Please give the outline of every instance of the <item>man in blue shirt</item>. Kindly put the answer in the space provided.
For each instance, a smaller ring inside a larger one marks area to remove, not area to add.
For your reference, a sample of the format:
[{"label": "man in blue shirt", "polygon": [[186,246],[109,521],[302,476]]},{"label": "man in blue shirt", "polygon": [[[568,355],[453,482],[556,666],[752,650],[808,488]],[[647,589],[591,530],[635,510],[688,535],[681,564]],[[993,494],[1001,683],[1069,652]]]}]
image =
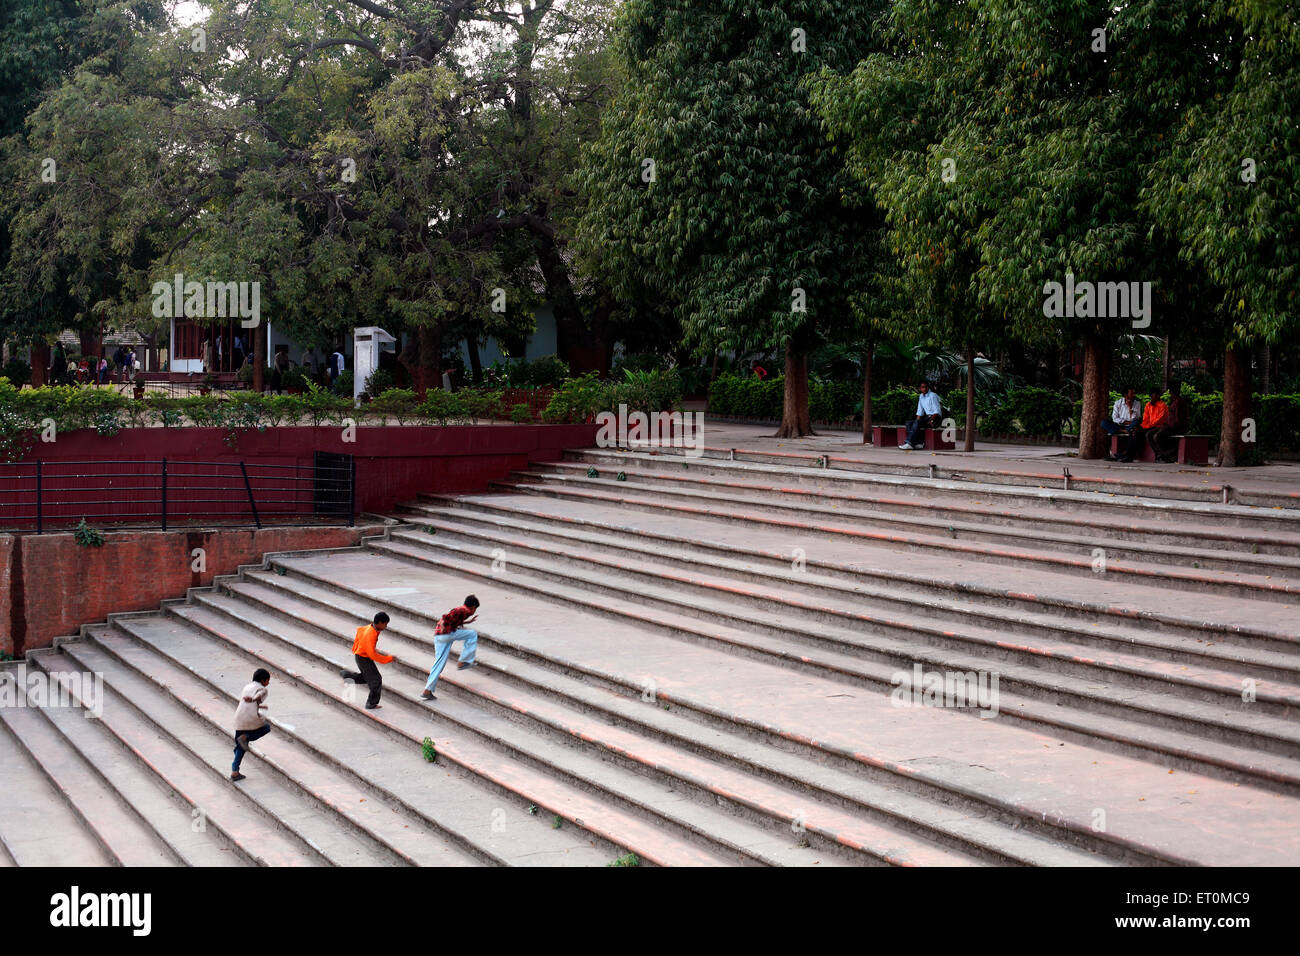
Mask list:
[{"label": "man in blue shirt", "polygon": [[928,384],[924,381],[919,384],[919,395],[915,418],[907,424],[906,441],[898,445],[899,449],[910,450],[924,446],[924,440],[921,436],[922,430],[928,428],[936,429],[940,427],[941,415],[941,406],[940,397],[929,389]]}]

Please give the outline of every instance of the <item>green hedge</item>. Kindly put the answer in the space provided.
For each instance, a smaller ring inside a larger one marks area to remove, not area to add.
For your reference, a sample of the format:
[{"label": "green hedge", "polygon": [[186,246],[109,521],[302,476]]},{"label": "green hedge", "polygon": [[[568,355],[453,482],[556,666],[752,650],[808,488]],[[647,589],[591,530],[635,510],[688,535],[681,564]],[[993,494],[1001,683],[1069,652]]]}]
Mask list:
[{"label": "green hedge", "polygon": [[617,412],[620,405],[626,405],[629,411],[657,412],[680,409],[682,392],[680,377],[672,370],[639,371],[626,369],[622,379],[600,380],[594,372],[567,381],[555,389],[550,402],[542,414],[543,420],[550,423],[583,422],[604,411]]}]

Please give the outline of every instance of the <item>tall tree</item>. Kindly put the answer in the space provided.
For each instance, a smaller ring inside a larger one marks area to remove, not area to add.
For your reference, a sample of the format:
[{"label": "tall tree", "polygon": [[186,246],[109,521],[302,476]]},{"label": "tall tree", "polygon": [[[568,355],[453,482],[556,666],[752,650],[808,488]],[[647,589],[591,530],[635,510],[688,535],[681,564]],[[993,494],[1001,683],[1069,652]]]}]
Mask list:
[{"label": "tall tree", "polygon": [[840,157],[828,148],[804,81],[824,67],[847,70],[872,48],[872,23],[885,4],[824,0],[796,0],[782,4],[732,0],[707,5],[681,0],[629,0],[620,13],[616,50],[624,73],[621,89],[604,114],[600,138],[585,150],[582,183],[591,203],[579,231],[588,254],[601,257],[605,277],[617,290],[650,289],[678,304],[687,341],[704,354],[758,340],[785,354],[785,397],[779,437],[810,435],[808,355],[827,329],[844,320],[862,278],[853,269],[870,215],[845,203],[843,193],[854,188]]}]

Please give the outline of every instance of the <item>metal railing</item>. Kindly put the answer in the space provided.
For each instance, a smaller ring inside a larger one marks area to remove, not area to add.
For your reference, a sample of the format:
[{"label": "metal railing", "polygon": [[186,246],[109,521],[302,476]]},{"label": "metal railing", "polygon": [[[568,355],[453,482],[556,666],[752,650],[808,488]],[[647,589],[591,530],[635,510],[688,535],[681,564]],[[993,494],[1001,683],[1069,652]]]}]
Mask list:
[{"label": "metal railing", "polygon": [[177,460],[70,461],[56,460],[0,464],[0,528],[41,532],[81,521],[132,527],[173,527],[200,524],[234,526],[304,520],[356,523],[356,465],[352,456],[317,454],[313,464],[274,464]]}]

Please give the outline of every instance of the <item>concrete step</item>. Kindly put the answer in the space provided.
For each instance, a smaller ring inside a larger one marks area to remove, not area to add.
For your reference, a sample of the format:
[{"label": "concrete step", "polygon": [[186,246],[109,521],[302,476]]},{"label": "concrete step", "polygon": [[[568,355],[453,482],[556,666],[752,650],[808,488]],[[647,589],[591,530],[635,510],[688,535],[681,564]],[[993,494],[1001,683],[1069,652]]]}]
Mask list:
[{"label": "concrete step", "polygon": [[1241,705],[1244,680],[1250,679],[1259,694],[1254,704],[1237,708],[1287,718],[1300,703],[1300,655],[1296,655],[1289,669],[1277,668],[1290,680],[1264,680],[1254,660],[1245,668],[1231,661],[1208,661],[1203,653],[1193,664],[1166,661],[1164,652],[1148,657],[1146,645],[1134,643],[1097,658],[1093,634],[1091,643],[1068,641],[1060,630],[1044,626],[1024,643],[1008,641],[1006,622],[969,613],[955,629],[932,621],[929,607],[919,614],[915,599],[894,596],[888,603],[855,587],[803,570],[775,574],[755,572],[750,562],[695,557],[678,549],[663,552],[637,539],[575,541],[533,524],[508,528],[496,523],[474,523],[463,510],[436,511],[423,509],[420,530],[393,529],[393,538],[421,545],[432,543],[428,531],[434,528],[439,547],[452,540],[460,545],[508,549],[510,556],[561,560],[573,566],[645,583],[659,583],[707,598],[709,609],[738,601],[764,613],[759,619],[773,622],[786,610],[806,619],[851,626],[872,633],[896,636],[907,645],[895,648],[907,658],[917,641],[1091,680],[1101,679],[1158,693],[1177,692],[1191,699],[1234,706]]},{"label": "concrete step", "polygon": [[[318,812],[333,817],[370,845],[374,858],[387,865],[467,866],[481,863],[480,859],[413,823],[418,822],[387,802],[388,795],[299,745],[292,735],[294,715],[284,710],[284,716],[272,722],[276,746],[263,746],[270,738],[256,742],[251,756],[245,756],[245,767],[252,761],[271,772],[280,782],[318,806]],[[156,651],[149,639],[161,618],[120,620],[112,632],[100,632],[96,640],[113,651],[117,658],[158,686],[159,691],[186,708],[218,734],[230,736],[230,723],[238,698],[226,688],[244,684],[211,685]],[[241,787],[256,796],[262,786],[249,772]],[[280,737],[286,736],[288,742],[280,746]]]},{"label": "concrete step", "polygon": [[[953,515],[1001,515],[1012,521],[1019,515],[1041,517],[1074,528],[1099,523],[1117,532],[1130,525],[1157,531],[1192,525],[1212,530],[1216,540],[1234,540],[1223,529],[1236,529],[1240,539],[1270,545],[1274,535],[1294,546],[1300,542],[1300,498],[1284,508],[1226,504],[1216,500],[1192,501],[1090,490],[1088,484],[1066,490],[1059,476],[1053,486],[1026,486],[981,479],[978,475],[948,478],[930,477],[923,468],[900,474],[814,465],[815,459],[794,458],[793,463],[772,464],[709,458],[691,459],[678,455],[614,450],[587,449],[567,452],[564,463],[585,473],[587,466],[610,473],[705,476],[730,481],[790,485],[799,489],[833,490],[880,503],[923,504],[937,508],[953,508]],[[547,471],[554,463],[530,466]]]},{"label": "concrete step", "polygon": [[[153,770],[118,738],[103,728],[101,720],[85,720],[81,711],[71,708],[45,708],[43,715],[96,771],[103,786],[110,789],[139,815],[185,866],[251,866],[255,861],[244,854],[216,828],[196,824],[195,808],[166,786]],[[32,659],[57,670],[64,655],[57,654],[50,657],[31,655]]]},{"label": "concrete step", "polygon": [[[590,744],[611,727],[631,729],[655,743],[676,747],[653,764],[654,771],[669,767],[680,751],[704,756],[712,762],[706,770],[712,792],[768,813],[784,827],[801,823],[808,832],[818,832],[821,815],[841,808],[925,834],[943,844],[983,855],[993,861],[1033,865],[1095,865],[1104,861],[1095,854],[1064,847],[1039,836],[977,818],[955,821],[929,803],[717,727],[706,728],[633,695],[571,677],[530,652],[496,638],[484,638],[479,646],[504,651],[508,658],[488,656],[470,676],[448,671],[440,678],[439,688],[450,687],[453,697],[494,701],[503,709],[535,719],[548,701],[560,704],[566,709],[546,716],[555,722],[594,715],[599,725],[567,726],[565,732]],[[345,590],[325,588],[295,574],[246,571],[236,586],[245,598],[261,593],[260,603],[284,609],[297,621],[326,633],[337,633],[340,614],[361,618],[375,605]],[[410,617],[395,609],[384,636],[385,646],[405,662],[433,652],[433,621]],[[779,797],[766,792],[766,803],[748,802],[753,780],[725,776],[725,768],[736,768],[783,787]],[[860,826],[852,817],[843,827],[825,834],[856,848],[865,846],[852,832]],[[637,739],[609,745],[612,753],[635,753],[643,741]],[[510,696],[514,687],[525,691],[527,696]],[[408,664],[420,678],[424,672]]]},{"label": "concrete step", "polygon": [[117,862],[98,834],[68,805],[46,775],[20,742],[9,722],[0,722],[0,778],[4,784],[4,811],[0,816],[0,843],[4,848],[4,855],[20,866],[58,867],[114,866]]},{"label": "concrete step", "polygon": [[329,651],[314,652],[305,648],[312,635],[299,632],[292,641],[281,627],[276,638],[253,649],[248,641],[264,641],[227,613],[228,623],[216,619],[215,608],[239,615],[238,601],[218,602],[218,595],[205,598],[201,609],[172,609],[195,623],[203,613],[204,630],[278,673],[292,674],[297,685],[336,706],[341,703],[414,742],[429,736],[434,740],[440,760],[446,760],[504,791],[577,825],[621,852],[629,850],[653,865],[718,865],[753,862],[744,852],[693,828],[688,819],[694,812],[660,791],[589,759],[562,753],[542,740],[528,740],[521,746],[517,736],[484,713],[472,725],[431,710],[417,699],[422,682],[408,688],[397,685],[385,687],[386,706],[379,711],[365,711],[347,701],[342,690],[336,691],[339,664],[347,654],[349,638],[340,639],[344,650],[336,660]]},{"label": "concrete step", "polygon": [[[44,715],[46,710],[59,709],[57,702],[35,702],[25,693],[19,707],[0,707],[0,718],[30,758],[43,772],[49,784],[85,827],[105,849],[115,866],[173,866],[182,863],[179,857],[151,826],[107,784],[95,767],[84,759]],[[94,719],[93,712],[77,710],[82,719]],[[57,667],[55,660],[46,659],[46,667]],[[43,653],[40,657],[55,658],[59,656]]]},{"label": "concrete step", "polygon": [[1153,536],[1136,534],[1112,534],[1105,528],[1056,528],[1049,522],[999,522],[930,515],[924,506],[909,506],[901,513],[881,508],[875,501],[835,492],[686,476],[663,476],[633,472],[623,482],[612,476],[588,478],[579,466],[550,465],[542,468],[513,472],[511,481],[555,483],[565,487],[618,492],[625,495],[709,503],[734,503],[756,511],[778,515],[835,517],[859,527],[906,533],[915,537],[978,543],[1000,551],[1020,551],[1026,548],[1069,555],[1092,554],[1095,548],[1104,551],[1108,563],[1125,562],[1150,566],[1239,572],[1247,575],[1300,579],[1300,558],[1291,547],[1280,553],[1253,553],[1250,545],[1232,550],[1191,543],[1196,534]]},{"label": "concrete step", "polygon": [[[395,736],[349,708],[336,708],[302,685],[293,671],[273,672],[277,717],[273,721],[272,747],[259,747],[258,758],[293,774],[299,785],[343,810],[348,801],[357,822],[421,864],[481,862],[498,865],[601,865],[615,855],[609,847],[598,850],[572,830],[560,833],[489,790],[468,784],[441,759],[432,766],[406,738]],[[151,661],[153,669],[182,670],[191,675],[195,686],[183,688],[188,706],[202,707],[225,673],[253,669],[260,663],[233,649],[226,639],[227,623],[200,605],[173,603],[167,616],[132,620],[129,639],[139,646],[129,653],[149,652],[162,661]],[[206,589],[195,595],[213,597]]]},{"label": "concrete step", "polygon": [[[709,726],[723,726],[843,767],[952,806],[1006,814],[1025,826],[1048,827],[1089,847],[1104,844],[1130,862],[1161,863],[1256,858],[1284,859],[1300,850],[1284,816],[1294,797],[1179,769],[1176,757],[1155,764],[1072,732],[1049,710],[1040,715],[1040,732],[1030,731],[1021,720],[980,720],[939,707],[902,707],[815,661],[812,667],[795,655],[741,654],[718,650],[717,628],[694,639],[675,640],[663,621],[597,598],[582,606],[581,596],[543,590],[523,575],[492,575],[488,568],[459,562],[393,562],[369,548],[357,553],[273,559],[274,568],[426,620],[473,589],[491,610],[490,639],[500,635],[561,669],[639,692],[651,687],[657,700]],[[1092,732],[1111,720],[1092,714]],[[1204,835],[1222,831],[1231,848]],[[1098,832],[1100,813],[1109,814],[1103,832]],[[1239,834],[1243,821],[1256,832]]]},{"label": "concrete step", "polygon": [[1243,648],[1270,654],[1258,663],[1264,668],[1300,657],[1300,641],[1289,606],[1237,597],[1179,592],[1174,602],[1168,589],[1116,573],[1094,573],[1088,579],[1035,568],[1014,568],[963,558],[908,551],[895,546],[846,536],[834,538],[795,533],[779,526],[724,524],[676,512],[628,511],[617,506],[538,495],[488,493],[457,496],[426,495],[401,507],[400,519],[418,524],[425,507],[450,509],[470,515],[489,515],[506,524],[535,522],[571,531],[627,540],[629,546],[662,545],[712,559],[733,559],[786,573],[796,566],[883,594],[904,595],[910,607],[941,615],[946,605],[930,608],[924,604],[933,594],[944,598],[960,622],[981,611],[1014,624],[1014,611],[1039,615],[1052,635],[1057,621],[1077,635],[1118,627],[1129,632],[1170,637],[1189,654],[1229,654]]},{"label": "concrete step", "polygon": [[[553,479],[538,481],[516,480],[491,482],[492,488],[611,505],[630,510],[679,513],[727,523],[756,524],[787,528],[790,532],[893,544],[904,549],[975,558],[985,563],[1046,568],[1065,573],[1094,576],[1094,555],[1080,545],[1079,557],[1037,547],[1004,548],[978,540],[967,540],[903,531],[896,533],[873,530],[873,520],[843,509],[820,508],[813,505],[783,508],[772,503],[752,502],[740,496],[630,488],[610,482],[614,489],[575,486],[576,479]],[[1172,588],[1291,603],[1300,599],[1300,582],[1254,573],[1190,570],[1170,565],[1107,559],[1108,573],[1130,576]]]},{"label": "concrete step", "polygon": [[[1103,687],[1085,688],[1042,675],[1015,674],[1017,694],[999,687],[1001,717],[1074,734],[1094,745],[1114,747],[1121,752],[1288,793],[1300,792],[1300,760],[1281,754],[1244,748],[1199,732],[1222,715],[1180,700],[1151,700],[1152,695],[1134,691],[1125,698]],[[897,684],[896,675],[911,669],[855,656],[817,643],[828,628],[777,628],[779,635],[763,637],[746,621],[722,623],[695,605],[701,624],[679,612],[691,608],[691,602],[670,593],[647,594],[648,588],[630,592],[609,578],[571,572],[562,565],[516,562],[510,577],[511,587],[626,621],[651,624],[667,637],[708,644],[732,654],[762,660],[774,660],[799,670],[830,674],[878,692],[891,693]],[[492,555],[452,555],[397,541],[374,543],[373,549],[394,557],[490,580]],[[1277,725],[1271,724],[1250,736],[1251,743],[1278,748],[1289,746],[1289,741],[1276,738]],[[1179,711],[1202,718],[1199,723],[1165,727],[1164,719]],[[963,672],[988,670],[977,660],[951,669]],[[1035,684],[1043,689],[1032,697],[1022,692]],[[1233,730],[1221,725],[1213,732],[1227,737]],[[912,659],[924,659],[926,649],[916,648]],[[1079,696],[1086,696],[1086,707],[1078,706]],[[840,635],[841,642],[852,641],[852,636]]]},{"label": "concrete step", "polygon": [[[575,786],[581,786],[612,805],[646,817],[666,833],[679,833],[685,845],[694,844],[731,861],[775,865],[834,865],[838,862],[799,846],[789,834],[773,834],[719,810],[711,801],[703,805],[687,798],[676,788],[658,787],[648,783],[643,775],[622,769],[555,740],[554,736],[477,706],[428,708],[417,701],[434,654],[427,652],[427,660],[411,668],[404,681],[394,678],[385,689],[385,698],[410,705],[416,719],[445,724],[472,735],[495,750],[549,776]],[[262,653],[270,659],[265,643],[271,640],[295,656],[295,668],[318,667],[325,675],[335,670],[328,657],[337,645],[337,633],[299,627],[288,633],[288,626],[258,631],[253,618],[237,619],[255,595],[255,586],[245,582],[223,582],[222,589],[238,600],[223,600],[221,595],[195,595],[207,608],[224,610],[233,623],[220,630],[229,639],[262,644]],[[264,615],[275,606],[288,616],[284,595],[276,595],[278,601],[256,607],[257,615]],[[356,625],[352,619],[336,620],[341,630]],[[284,668],[290,658],[276,658],[277,665]],[[930,852],[927,862],[939,862],[935,852]],[[439,752],[443,752],[442,739],[437,737]]]},{"label": "concrete step", "polygon": [[[1154,660],[1219,669],[1249,677],[1300,683],[1300,642],[1285,634],[1253,634],[1244,640],[1237,632],[1189,619],[1185,628],[1158,630],[1101,607],[1089,618],[1063,616],[1058,607],[1026,598],[1012,604],[1005,593],[968,588],[958,593],[946,583],[908,576],[897,581],[887,576],[862,573],[861,567],[776,551],[736,547],[718,540],[705,543],[676,532],[667,533],[592,519],[582,521],[492,499],[428,497],[402,506],[404,517],[423,531],[447,521],[470,532],[524,535],[529,547],[568,547],[620,558],[649,557],[690,573],[714,573],[740,584],[798,585],[801,593],[871,602],[882,609],[935,622],[977,623],[1031,639],[1065,640],[1081,647],[1139,653]],[[1260,649],[1262,642],[1279,650]]]},{"label": "concrete step", "polygon": [[[80,667],[105,675],[104,725],[123,740],[167,785],[190,805],[199,826],[218,829],[257,865],[284,866],[330,865],[332,861],[326,849],[314,844],[300,829],[308,815],[305,806],[293,822],[279,819],[272,810],[228,781],[229,765],[222,758],[224,742],[198,730],[179,707],[165,700],[144,681],[94,642],[96,628],[85,629],[86,640],[62,643],[59,648]],[[186,745],[186,738],[197,746]]]},{"label": "concrete step", "polygon": [[[1150,469],[1134,470],[1131,474],[1089,473],[1087,464],[1069,460],[1034,463],[1025,468],[997,467],[964,457],[960,452],[919,457],[919,461],[866,461],[835,453],[726,447],[705,445],[698,457],[676,448],[633,449],[669,459],[678,458],[694,463],[706,461],[771,464],[786,468],[819,467],[818,460],[824,458],[829,469],[849,472],[957,481],[1032,489],[1064,488],[1064,470],[1074,466],[1075,473],[1069,481],[1070,489],[1122,497],[1137,497],[1162,501],[1223,502],[1226,488],[1228,501],[1235,506],[1268,509],[1300,510],[1300,492],[1270,490],[1254,485],[1243,487],[1227,484],[1210,476],[1208,469],[1203,470],[1204,477],[1194,482],[1170,481],[1164,472]],[[573,449],[570,453],[579,455],[588,449]]]}]

